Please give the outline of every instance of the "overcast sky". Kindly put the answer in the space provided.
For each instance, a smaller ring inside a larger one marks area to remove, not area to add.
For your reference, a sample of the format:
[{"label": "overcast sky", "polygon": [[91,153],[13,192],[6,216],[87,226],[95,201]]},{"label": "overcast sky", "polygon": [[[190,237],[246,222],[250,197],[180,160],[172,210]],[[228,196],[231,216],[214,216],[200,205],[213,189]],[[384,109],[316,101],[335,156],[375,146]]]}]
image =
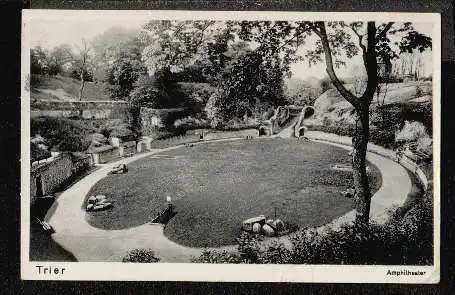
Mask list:
[{"label": "overcast sky", "polygon": [[[148,19],[139,18],[129,18],[128,21],[115,19],[81,20],[76,19],[42,20],[32,20],[30,28],[30,44],[32,47],[39,45],[45,48],[50,48],[63,43],[67,43],[71,45],[80,45],[83,38],[89,41],[94,37],[102,33],[112,27],[121,27],[129,29],[139,29]],[[306,62],[299,62],[298,64],[294,64],[291,68],[294,77],[305,78],[312,76],[320,78],[326,75],[325,70],[325,64],[321,63],[309,67]],[[350,60],[348,67],[344,67],[336,70],[340,76],[348,75],[351,71],[351,65],[356,65],[361,63],[361,59],[359,55]],[[414,29],[431,37],[433,29],[431,25],[423,23],[414,23]],[[431,52],[424,52],[425,74],[431,73],[432,64],[431,63],[432,56]],[[307,42],[308,46],[311,46],[311,42]],[[305,50],[304,46],[300,52]]]}]

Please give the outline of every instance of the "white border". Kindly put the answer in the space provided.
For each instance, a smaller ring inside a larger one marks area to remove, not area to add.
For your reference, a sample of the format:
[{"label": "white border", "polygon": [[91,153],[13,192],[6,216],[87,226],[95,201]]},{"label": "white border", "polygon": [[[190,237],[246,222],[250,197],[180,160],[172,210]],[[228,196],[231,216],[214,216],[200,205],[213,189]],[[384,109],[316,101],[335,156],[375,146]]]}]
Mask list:
[{"label": "white border", "polygon": [[[79,280],[172,281],[233,281],[256,282],[294,282],[371,283],[438,283],[440,278],[440,124],[441,33],[440,14],[430,13],[384,13],[362,12],[296,12],[256,11],[252,12],[240,11],[159,11],[153,11],[47,10],[22,10],[22,52],[21,141],[21,278],[29,280]],[[246,265],[174,263],[138,264],[98,262],[29,262],[29,235],[30,155],[29,147],[30,129],[30,94],[25,90],[29,69],[30,36],[29,27],[31,20],[90,20],[115,19],[127,21],[132,18],[145,18],[150,19],[186,19],[190,20],[203,19],[230,20],[287,20],[362,21],[403,21],[434,23],[433,44],[433,132],[434,150],[434,266],[326,265]],[[61,275],[38,275],[37,265],[63,267],[67,270]],[[386,276],[388,270],[426,271],[424,276]]]}]

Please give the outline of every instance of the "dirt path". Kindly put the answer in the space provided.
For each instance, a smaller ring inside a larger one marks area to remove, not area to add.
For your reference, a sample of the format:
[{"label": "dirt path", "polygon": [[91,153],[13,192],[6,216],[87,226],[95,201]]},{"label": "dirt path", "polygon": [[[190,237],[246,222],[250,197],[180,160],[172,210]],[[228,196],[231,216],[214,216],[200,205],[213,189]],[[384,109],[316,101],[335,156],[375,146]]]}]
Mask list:
[{"label": "dirt path", "polygon": [[[199,255],[202,249],[182,246],[166,238],[163,233],[163,226],[148,223],[137,227],[120,230],[103,230],[90,226],[85,217],[86,212],[81,207],[85,197],[93,185],[106,176],[112,167],[120,163],[129,163],[156,153],[170,150],[182,147],[183,145],[154,150],[108,164],[101,165],[99,169],[79,181],[62,193],[54,204],[56,210],[50,210],[46,220],[54,227],[55,232],[52,236],[55,241],[75,256],[78,261],[105,261],[119,262],[128,250],[139,248],[149,248],[153,249],[162,262],[190,262],[191,258]],[[368,152],[368,160],[380,169],[382,176],[382,185],[372,200],[371,213],[375,220],[386,220],[386,209],[395,204],[402,204],[411,188],[411,181],[405,169],[398,164],[384,157]],[[333,221],[337,224],[352,220],[354,216],[353,211]],[[216,249],[221,250],[233,250],[236,246],[227,246]],[[324,143],[335,145],[347,149],[351,149],[344,145],[329,143],[324,141]],[[216,140],[225,141],[238,140],[239,138]]]}]

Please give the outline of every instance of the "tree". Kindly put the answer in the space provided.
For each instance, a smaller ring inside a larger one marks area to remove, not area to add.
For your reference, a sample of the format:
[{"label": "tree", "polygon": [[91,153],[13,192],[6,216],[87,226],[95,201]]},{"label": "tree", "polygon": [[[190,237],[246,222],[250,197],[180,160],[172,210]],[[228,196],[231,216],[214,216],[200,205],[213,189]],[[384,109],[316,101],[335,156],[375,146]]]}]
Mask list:
[{"label": "tree", "polygon": [[246,47],[242,52],[238,52],[238,56],[230,60],[221,72],[220,76],[217,83],[217,89],[209,100],[206,109],[208,117],[212,120],[212,125],[216,126],[233,119],[244,119],[256,116],[266,110],[271,106],[275,107],[286,104],[283,88],[284,84],[283,79],[283,70],[281,66],[281,58],[277,55],[264,56],[259,52]]},{"label": "tree", "polygon": [[109,84],[108,89],[112,98],[123,99],[128,98],[129,94],[133,90],[134,84],[140,76],[147,74],[147,71],[140,60],[127,56],[121,57],[114,61],[109,67],[107,71],[107,81]]},{"label": "tree", "polygon": [[127,29],[119,27],[113,27],[96,36],[91,43],[94,53],[94,63],[97,65],[94,73],[94,79],[98,81],[105,81],[108,76],[113,64],[119,59],[128,57],[129,58],[140,61],[141,57],[141,53],[144,47],[138,36],[139,31],[134,29]]},{"label": "tree", "polygon": [[142,53],[142,58],[150,76],[159,71],[163,73],[181,72],[187,66],[195,63],[201,53],[206,51],[208,41],[212,39],[212,36],[215,32],[215,24],[221,25],[214,21],[172,21],[165,20],[161,21],[149,21],[144,27],[141,37],[142,42],[147,44]]},{"label": "tree", "polygon": [[40,46],[36,46],[35,48],[31,48],[30,53],[30,58],[31,66],[30,70],[31,74],[38,74],[43,75],[48,73],[48,63],[47,52]]},{"label": "tree", "polygon": [[72,50],[70,46],[66,44],[62,44],[55,47],[50,51],[48,59],[49,69],[49,73],[50,75],[54,75],[59,74],[63,72],[63,66],[67,63],[72,61],[73,59],[73,55]]},{"label": "tree", "polygon": [[78,96],[79,101],[82,101],[85,83],[88,79],[87,74],[92,71],[92,66],[90,58],[91,58],[91,49],[88,45],[84,38],[82,41],[82,46],[77,48],[77,53],[75,57],[74,68],[80,80],[80,86]]},{"label": "tree", "polygon": [[[378,61],[387,64],[391,59],[396,58],[398,52],[412,51],[414,49],[421,51],[431,47],[431,38],[423,35],[414,30],[411,23],[398,24],[391,22],[378,25],[373,21],[348,23],[342,22],[299,22],[291,23],[279,21],[281,22],[241,22],[240,34],[243,38],[259,42],[265,54],[272,54],[280,51],[285,55],[284,62],[289,62],[299,46],[299,39],[302,43],[311,36],[316,36],[317,39],[311,49],[307,51],[305,58],[309,64],[325,61],[327,73],[332,83],[344,99],[354,107],[356,118],[356,125],[352,140],[353,149],[352,160],[354,184],[356,191],[355,203],[356,215],[356,224],[368,224],[371,200],[371,194],[366,169],[366,154],[369,137],[369,109],[378,85]],[[356,95],[346,88],[335,72],[335,68],[346,65],[346,60],[351,58],[360,53],[367,76],[366,86],[362,94]],[[398,47],[394,48],[391,40],[392,36],[401,40]]]}]

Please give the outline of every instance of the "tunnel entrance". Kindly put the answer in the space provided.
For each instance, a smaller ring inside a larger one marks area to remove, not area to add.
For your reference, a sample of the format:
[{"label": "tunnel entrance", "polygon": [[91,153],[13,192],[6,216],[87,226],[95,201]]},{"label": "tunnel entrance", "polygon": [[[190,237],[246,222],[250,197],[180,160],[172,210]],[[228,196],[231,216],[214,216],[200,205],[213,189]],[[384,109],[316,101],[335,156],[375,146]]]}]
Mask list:
[{"label": "tunnel entrance", "polygon": [[265,127],[260,127],[259,130],[259,136],[265,136],[269,135],[267,131],[267,128]]}]

